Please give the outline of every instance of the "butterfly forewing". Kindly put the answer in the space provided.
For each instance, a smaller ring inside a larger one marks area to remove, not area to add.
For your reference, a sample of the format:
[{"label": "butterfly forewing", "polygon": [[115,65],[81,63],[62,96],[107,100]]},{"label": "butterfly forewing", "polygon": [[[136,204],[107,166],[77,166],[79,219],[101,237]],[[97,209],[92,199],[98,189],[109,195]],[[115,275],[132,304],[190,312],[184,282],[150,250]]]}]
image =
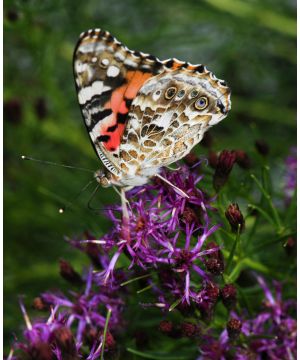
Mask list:
[{"label": "butterfly forewing", "polygon": [[146,54],[130,51],[107,32],[95,29],[82,34],[75,49],[74,56],[74,72],[79,102],[86,126],[96,151],[106,167],[112,172],[119,173],[118,159],[119,155],[119,146],[127,123],[129,108],[138,91],[147,79],[160,72],[165,66],[156,58]]}]

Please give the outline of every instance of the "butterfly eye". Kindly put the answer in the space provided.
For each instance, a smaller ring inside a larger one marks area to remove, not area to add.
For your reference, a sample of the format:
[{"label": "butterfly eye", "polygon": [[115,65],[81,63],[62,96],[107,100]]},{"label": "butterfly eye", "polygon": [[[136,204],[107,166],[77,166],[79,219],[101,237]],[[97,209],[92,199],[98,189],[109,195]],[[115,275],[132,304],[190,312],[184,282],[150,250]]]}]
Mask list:
[{"label": "butterfly eye", "polygon": [[199,110],[204,110],[208,105],[208,98],[204,96],[200,97],[195,103],[195,108]]},{"label": "butterfly eye", "polygon": [[177,89],[176,87],[171,87],[167,89],[165,93],[165,98],[168,100],[174,97],[176,93]]},{"label": "butterfly eye", "polygon": [[191,91],[190,96],[192,98],[194,98],[198,96],[199,92],[198,91],[194,89],[194,90]]}]

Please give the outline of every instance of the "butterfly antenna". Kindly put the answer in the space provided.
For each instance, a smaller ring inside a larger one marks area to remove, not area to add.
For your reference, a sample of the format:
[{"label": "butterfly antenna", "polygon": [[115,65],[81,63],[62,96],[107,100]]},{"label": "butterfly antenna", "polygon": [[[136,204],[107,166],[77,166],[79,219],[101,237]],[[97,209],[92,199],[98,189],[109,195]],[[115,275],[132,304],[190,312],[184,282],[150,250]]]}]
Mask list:
[{"label": "butterfly antenna", "polygon": [[189,196],[182,190],[173,184],[168,180],[160,175],[161,174],[158,174],[154,175],[169,185],[173,188],[175,192],[186,198],[189,198]]},{"label": "butterfly antenna", "polygon": [[99,182],[97,185],[90,196],[90,197],[87,204],[88,209],[94,211],[94,212],[102,210],[105,210],[105,208],[95,208],[91,206],[91,203],[99,189],[100,185]]},{"label": "butterfly antenna", "polygon": [[45,161],[43,160],[37,159],[23,155],[21,157],[22,160],[28,160],[37,162],[45,165],[49,165],[62,167],[72,169],[84,171],[92,173],[94,173],[94,171],[90,169],[79,167],[68,165],[57,163],[49,161]]},{"label": "butterfly antenna", "polygon": [[62,214],[73,205],[73,204],[80,196],[91,184],[95,182],[95,179],[92,180],[90,180],[74,197],[74,198],[65,205],[58,210],[60,214]]}]

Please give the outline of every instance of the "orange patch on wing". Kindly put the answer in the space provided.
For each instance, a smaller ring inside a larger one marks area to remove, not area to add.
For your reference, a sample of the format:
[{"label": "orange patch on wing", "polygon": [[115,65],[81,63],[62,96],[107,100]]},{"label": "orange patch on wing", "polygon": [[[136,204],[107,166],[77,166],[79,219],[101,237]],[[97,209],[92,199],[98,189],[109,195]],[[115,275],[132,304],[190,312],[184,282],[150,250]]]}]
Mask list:
[{"label": "orange patch on wing", "polygon": [[144,73],[140,71],[135,71],[134,75],[131,80],[129,85],[125,93],[125,97],[129,99],[133,99],[136,95],[139,90],[147,79],[153,75],[149,73]]},{"label": "orange patch on wing", "polygon": [[189,70],[193,70],[197,68],[198,67],[194,65],[190,65],[186,68]]},{"label": "orange patch on wing", "polygon": [[[110,106],[113,112],[115,113],[119,112],[119,109],[121,105],[124,98],[124,94],[126,90],[127,86],[127,84],[126,84],[122,86],[113,91],[112,94],[111,100],[109,101],[108,102],[105,106],[106,108],[106,105]],[[110,103],[112,104],[109,104]]]},{"label": "orange patch on wing", "polygon": [[119,113],[124,114],[128,113],[129,110],[126,105],[126,101],[124,99],[121,104],[119,109]]},{"label": "orange patch on wing", "polygon": [[104,109],[112,109],[112,113],[110,123],[105,125],[111,126],[118,125],[114,132],[108,132],[102,129],[100,135],[107,135],[111,138],[106,142],[103,143],[103,146],[109,151],[113,151],[117,150],[120,144],[126,125],[127,124],[117,123],[117,117],[118,113],[125,115],[129,112],[129,109],[127,108],[125,98],[132,100],[137,94],[139,90],[145,82],[148,79],[154,75],[150,73],[145,73],[141,71],[128,71],[126,77],[127,83],[118,88],[113,91],[111,99],[104,105]]},{"label": "orange patch on wing", "polygon": [[172,67],[173,71],[174,70],[181,68],[183,64],[182,63],[174,62],[173,66]]}]

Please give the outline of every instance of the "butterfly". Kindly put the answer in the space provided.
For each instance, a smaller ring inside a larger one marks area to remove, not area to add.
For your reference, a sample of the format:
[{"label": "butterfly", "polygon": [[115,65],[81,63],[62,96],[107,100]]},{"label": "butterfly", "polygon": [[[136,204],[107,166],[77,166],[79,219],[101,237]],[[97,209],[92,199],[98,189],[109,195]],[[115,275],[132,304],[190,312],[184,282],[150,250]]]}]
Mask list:
[{"label": "butterfly", "polygon": [[107,170],[95,172],[96,179],[103,186],[117,185],[126,190],[145,184],[154,175],[158,176],[162,167],[167,166],[187,155],[195,145],[199,143],[208,129],[225,118],[231,107],[230,90],[224,81],[219,79],[203,65],[195,65],[172,58],[162,61],[152,55],[130,50],[108,32],[95,28],[81,34],[75,49],[73,63],[75,80],[79,103],[85,124],[94,148]]}]

